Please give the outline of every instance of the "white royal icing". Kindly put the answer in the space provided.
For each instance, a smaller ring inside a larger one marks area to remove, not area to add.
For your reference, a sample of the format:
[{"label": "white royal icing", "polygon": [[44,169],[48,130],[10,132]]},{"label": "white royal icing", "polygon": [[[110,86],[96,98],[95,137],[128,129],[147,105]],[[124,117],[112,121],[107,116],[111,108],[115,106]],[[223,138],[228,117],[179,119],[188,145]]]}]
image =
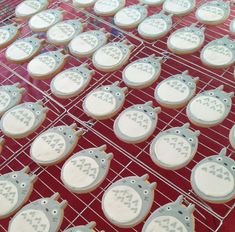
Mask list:
[{"label": "white royal icing", "polygon": [[4,91],[0,91],[0,112],[6,111],[5,110],[8,106],[11,100],[11,96],[10,98],[9,94]]},{"label": "white royal icing", "polygon": [[198,18],[199,18],[205,21],[211,21],[209,22],[219,21],[223,19],[225,15],[225,14],[224,10],[219,7],[213,6],[206,6],[206,5],[201,7],[197,10],[197,14]]},{"label": "white royal icing", "polygon": [[54,23],[56,19],[56,18],[53,14],[46,12],[42,12],[35,15],[31,18],[29,22],[30,22],[30,25],[34,28],[40,29],[43,28],[47,28],[54,24]]},{"label": "white royal icing", "polygon": [[125,8],[121,10],[115,15],[115,21],[119,24],[126,26],[134,24],[139,21],[141,17],[141,13],[136,9],[130,8]]},{"label": "white royal icing", "polygon": [[17,10],[17,14],[20,15],[30,15],[36,13],[41,7],[41,3],[39,1],[33,0],[28,0],[26,1],[25,1],[18,5],[16,9]]},{"label": "white royal icing", "polygon": [[180,14],[185,12],[191,8],[191,3],[187,0],[166,0],[164,3],[164,8],[166,11],[173,12],[177,14]]},{"label": "white royal icing", "polygon": [[2,29],[0,29],[0,45],[3,44],[8,41],[9,37],[10,37],[10,33],[6,30]]},{"label": "white royal icing", "polygon": [[101,12],[105,14],[105,13],[109,13],[115,11],[119,6],[120,5],[119,0],[108,0],[110,1],[104,0],[98,0],[95,5],[94,8],[95,11]]}]

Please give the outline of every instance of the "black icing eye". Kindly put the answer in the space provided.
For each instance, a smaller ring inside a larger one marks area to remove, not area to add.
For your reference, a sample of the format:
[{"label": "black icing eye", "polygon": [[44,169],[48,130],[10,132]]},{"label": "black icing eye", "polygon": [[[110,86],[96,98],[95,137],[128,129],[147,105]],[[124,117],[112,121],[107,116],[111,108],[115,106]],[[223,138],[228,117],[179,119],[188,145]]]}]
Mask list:
[{"label": "black icing eye", "polygon": [[14,179],[18,178],[17,177],[17,174],[13,174],[12,177]]},{"label": "black icing eye", "polygon": [[12,95],[15,96],[18,94],[15,92],[13,92]]},{"label": "black icing eye", "polygon": [[166,209],[169,211],[171,210],[171,207],[169,206],[168,205]]},{"label": "black icing eye", "polygon": [[214,93],[213,92],[209,92],[209,93],[210,96],[214,96]]},{"label": "black icing eye", "polygon": [[27,105],[31,108],[34,106],[31,104]]},{"label": "black icing eye", "polygon": [[109,87],[105,87],[104,89],[108,91],[109,89]]},{"label": "black icing eye", "polygon": [[59,131],[63,131],[63,128],[61,127],[59,127]]},{"label": "black icing eye", "polygon": [[45,199],[41,201],[42,206],[43,205],[47,204],[47,199],[46,201]]},{"label": "black icing eye", "polygon": [[235,166],[232,166],[231,169],[233,171],[235,171]]},{"label": "black icing eye", "polygon": [[180,131],[178,130],[175,131],[176,134],[180,134]]},{"label": "black icing eye", "polygon": [[101,159],[101,163],[105,163],[105,159]]},{"label": "black icing eye", "polygon": [[21,183],[21,188],[25,188],[26,186],[26,184],[25,183]]},{"label": "black icing eye", "polygon": [[147,190],[145,190],[143,191],[144,195],[146,195],[150,192]]},{"label": "black icing eye", "polygon": [[133,185],[136,181],[135,180],[131,180],[131,182]]},{"label": "black icing eye", "polygon": [[152,112],[148,113],[152,116],[155,114]]},{"label": "black icing eye", "polygon": [[189,142],[193,142],[193,139],[191,138],[188,139]]},{"label": "black icing eye", "polygon": [[218,156],[217,161],[221,162],[223,160],[220,156],[219,158]]},{"label": "black icing eye", "polygon": [[52,209],[52,214],[55,215],[59,212],[55,209],[53,211]]},{"label": "black icing eye", "polygon": [[189,221],[189,217],[187,215],[185,218],[186,221]]},{"label": "black icing eye", "polygon": [[67,136],[70,138],[68,139],[72,139],[73,136],[71,135]]},{"label": "black icing eye", "polygon": [[226,103],[228,102],[228,99],[227,100],[226,98],[222,100]]},{"label": "black icing eye", "polygon": [[191,86],[193,85],[192,82],[188,82],[188,85]]},{"label": "black icing eye", "polygon": [[136,107],[139,109],[143,109],[143,107],[141,106]]},{"label": "black icing eye", "polygon": [[116,94],[116,96],[120,96],[121,95],[118,91]]},{"label": "black icing eye", "polygon": [[39,115],[40,115],[40,111],[36,111],[36,114]]},{"label": "black icing eye", "polygon": [[93,154],[93,151],[91,150],[90,149],[89,154]]}]

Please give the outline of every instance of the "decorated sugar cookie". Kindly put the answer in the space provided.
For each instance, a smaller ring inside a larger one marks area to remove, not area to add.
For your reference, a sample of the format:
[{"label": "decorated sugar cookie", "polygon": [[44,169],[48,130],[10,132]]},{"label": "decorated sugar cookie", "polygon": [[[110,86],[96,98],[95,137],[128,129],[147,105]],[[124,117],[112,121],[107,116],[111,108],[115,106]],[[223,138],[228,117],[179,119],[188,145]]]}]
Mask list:
[{"label": "decorated sugar cookie", "polygon": [[194,191],[199,197],[206,201],[213,203],[224,203],[229,201],[235,198],[235,162],[232,158],[226,157],[226,148],[223,148],[218,155],[207,157],[201,161],[193,168],[191,176],[191,184]]},{"label": "decorated sugar cookie", "polygon": [[224,37],[214,40],[210,42],[205,46],[201,52],[201,56],[200,57],[202,62],[207,66],[214,68],[225,68],[233,64],[235,60],[235,42],[232,40],[227,37],[229,36],[224,36]]},{"label": "decorated sugar cookie", "polygon": [[96,148],[92,148],[83,150],[75,154],[66,161],[62,169],[61,178],[65,186],[71,191],[77,193],[85,193],[90,192],[97,188],[105,179],[108,173],[111,161],[113,157],[113,153],[105,153],[106,145]]},{"label": "decorated sugar cookie", "polygon": [[99,48],[106,44],[108,39],[110,35],[109,33],[105,33],[105,30],[103,29],[99,29],[101,30],[93,30],[84,32],[75,37],[69,44],[69,48],[70,52],[73,56],[80,57],[89,57]]},{"label": "decorated sugar cookie", "polygon": [[154,108],[152,107],[152,103],[151,101],[144,104],[142,104],[134,105],[126,109],[122,112],[119,115],[116,119],[114,123],[114,132],[117,137],[121,140],[127,143],[139,143],[144,141],[148,139],[152,134],[156,128],[158,119],[158,114],[160,113],[161,109],[160,107]]},{"label": "decorated sugar cookie", "polygon": [[15,106],[21,102],[22,96],[25,91],[25,89],[24,88],[20,88],[20,84],[18,83],[13,84],[15,85],[8,85],[0,86],[0,116],[4,113],[11,108]]},{"label": "decorated sugar cookie", "polygon": [[197,95],[191,100],[187,106],[187,115],[190,121],[194,124],[198,126],[205,127],[211,127],[216,125],[222,123],[225,118],[227,117],[230,112],[232,106],[232,102],[231,98],[234,96],[234,92],[227,93],[223,90],[224,86],[222,85],[218,87],[218,88],[206,91],[203,92]]},{"label": "decorated sugar cookie", "polygon": [[58,23],[51,27],[47,32],[47,41],[50,43],[57,45],[67,45],[76,35],[80,34],[83,30],[83,24],[77,19],[73,20],[66,20]]},{"label": "decorated sugar cookie", "polygon": [[158,6],[162,4],[165,0],[140,0],[141,3],[144,4],[151,6]]},{"label": "decorated sugar cookie", "polygon": [[76,125],[75,123],[69,126],[64,126],[64,125],[51,128],[47,130],[38,136],[33,142],[30,149],[30,155],[32,160],[40,165],[47,166],[53,165],[58,163],[65,159],[68,155],[72,153],[79,139],[83,133],[82,129],[76,131]]},{"label": "decorated sugar cookie", "polygon": [[230,26],[230,33],[234,35],[235,35],[235,19],[233,19],[232,21],[231,19]]},{"label": "decorated sugar cookie", "polygon": [[41,101],[36,101],[38,102],[31,102],[23,103],[12,108],[5,112],[2,117],[0,123],[1,129],[4,134],[9,137],[14,138],[21,138],[26,137],[32,133],[39,128],[44,121],[46,117],[46,114],[48,110],[48,108],[43,106]]},{"label": "decorated sugar cookie", "polygon": [[88,94],[84,100],[83,105],[84,112],[89,116],[93,118],[98,120],[102,120],[110,118],[117,114],[121,109],[124,103],[125,99],[125,95],[127,91],[126,87],[123,88],[119,87],[119,83],[118,81],[110,85],[102,86],[96,89],[95,89]]},{"label": "decorated sugar cookie", "polygon": [[50,27],[59,22],[62,21],[63,17],[63,11],[55,9],[49,9],[36,14],[29,20],[29,26],[32,31],[37,32],[43,32],[47,31]]},{"label": "decorated sugar cookie", "polygon": [[198,136],[200,135],[200,131],[193,131],[189,129],[190,124],[186,123],[181,127],[174,127],[159,133],[154,139],[151,144],[150,149],[150,154],[151,158],[155,164],[165,169],[174,170],[180,169],[188,164],[193,158],[197,151],[198,145]]},{"label": "decorated sugar cookie", "polygon": [[161,72],[161,66],[162,58],[158,58],[153,55],[150,56],[145,58],[143,58],[139,59],[129,64],[124,70],[122,74],[123,80],[128,87],[139,89],[144,88],[150,86],[153,82],[157,80]]},{"label": "decorated sugar cookie", "polygon": [[194,95],[196,91],[196,84],[199,79],[198,77],[194,78],[188,74],[187,70],[183,72],[184,73],[174,75],[164,80],[158,84],[155,90],[155,98],[158,103],[163,106],[169,108],[179,108],[185,106],[188,102]]},{"label": "decorated sugar cookie", "polygon": [[5,139],[1,137],[0,140],[0,156],[1,154],[2,153],[5,142]]},{"label": "decorated sugar cookie", "polygon": [[97,0],[73,0],[73,5],[76,7],[85,8],[93,6]]},{"label": "decorated sugar cookie", "polygon": [[139,33],[141,37],[146,38],[144,39],[155,40],[164,37],[170,30],[172,26],[172,14],[167,15],[162,11],[158,13],[150,16],[145,19],[139,24],[138,29],[138,33]]},{"label": "decorated sugar cookie", "polygon": [[197,25],[193,24],[192,25],[188,27],[184,27],[177,30],[170,35],[167,42],[168,49],[174,53],[179,54],[190,54],[195,52],[199,50],[202,46],[205,40],[205,35],[204,33],[205,27],[199,28],[195,26]]},{"label": "decorated sugar cookie", "polygon": [[135,28],[146,18],[148,14],[147,7],[146,5],[142,5],[136,4],[138,5],[131,5],[124,8],[117,12],[114,17],[114,22],[118,27],[123,28],[132,29],[130,28]]},{"label": "decorated sugar cookie", "polygon": [[98,49],[94,54],[92,59],[93,63],[93,64],[98,70],[106,72],[110,72],[115,71],[119,69],[128,62],[133,46],[132,45],[128,45],[126,40],[125,40],[121,42],[112,42]]},{"label": "decorated sugar cookie", "polygon": [[217,25],[226,21],[230,14],[230,1],[224,2],[226,1],[220,0],[215,0],[211,1],[208,1],[202,4],[197,10],[195,15],[199,22],[210,25]]},{"label": "decorated sugar cookie", "polygon": [[195,219],[193,213],[196,207],[192,204],[186,207],[183,203],[183,196],[179,196],[175,202],[168,203],[154,211],[147,220],[144,225],[142,232],[179,232],[195,232]]},{"label": "decorated sugar cookie", "polygon": [[231,129],[230,131],[229,138],[231,146],[235,149],[235,124]]},{"label": "decorated sugar cookie", "polygon": [[165,12],[179,16],[183,16],[188,14],[195,8],[196,2],[195,0],[165,0],[163,4],[163,9]]},{"label": "decorated sugar cookie", "polygon": [[30,168],[26,167],[20,171],[16,171],[5,174],[0,176],[0,205],[1,203],[0,212],[0,219],[2,219],[10,216],[20,208],[29,198],[33,190],[33,185],[37,178],[37,176],[28,174]]},{"label": "decorated sugar cookie", "polygon": [[150,183],[148,181],[148,173],[140,177],[134,176],[126,177],[117,181],[110,186],[105,192],[102,199],[102,209],[107,219],[111,221],[116,226],[125,228],[129,228],[133,227],[143,221],[149,212],[152,206],[154,199],[154,191],[156,187],[156,182]]},{"label": "decorated sugar cookie", "polygon": [[112,16],[117,13],[120,9],[124,7],[126,3],[126,0],[108,0],[110,1],[104,0],[97,0],[94,6],[94,11],[97,15],[104,16]]},{"label": "decorated sugar cookie", "polygon": [[62,54],[63,50],[59,50],[55,51],[51,51],[44,53],[41,54],[37,56],[32,60],[28,63],[27,69],[30,76],[35,79],[45,79],[53,77],[55,75],[61,71],[69,55],[66,55]]},{"label": "decorated sugar cookie", "polygon": [[[90,221],[87,225],[79,226],[71,228],[68,229],[63,232],[95,232],[96,223],[93,221],[91,223]],[[103,232],[105,231],[100,231]]]},{"label": "decorated sugar cookie", "polygon": [[12,62],[17,63],[23,63],[28,61],[32,58],[39,53],[43,43],[44,43],[44,40],[40,40],[37,36],[36,33],[35,35],[28,37],[20,39],[16,41],[8,47],[5,54],[7,59]]},{"label": "decorated sugar cookie", "polygon": [[64,200],[60,203],[57,201],[59,197],[59,193],[55,193],[54,195],[49,198],[42,198],[28,204],[21,209],[12,219],[9,224],[8,232],[55,232],[59,231],[59,230],[64,218],[64,210],[67,206],[67,202],[68,201]]},{"label": "decorated sugar cookie", "polygon": [[86,67],[88,67],[87,63],[78,67],[74,67],[67,69],[62,72],[58,74],[52,79],[51,84],[50,83],[52,93],[59,98],[65,99],[73,97],[79,95],[89,84],[91,79],[94,74],[94,70],[90,70]]},{"label": "decorated sugar cookie", "polygon": [[22,2],[16,7],[15,12],[16,17],[22,19],[29,18],[33,15],[47,8],[49,4],[48,0],[26,0]]}]

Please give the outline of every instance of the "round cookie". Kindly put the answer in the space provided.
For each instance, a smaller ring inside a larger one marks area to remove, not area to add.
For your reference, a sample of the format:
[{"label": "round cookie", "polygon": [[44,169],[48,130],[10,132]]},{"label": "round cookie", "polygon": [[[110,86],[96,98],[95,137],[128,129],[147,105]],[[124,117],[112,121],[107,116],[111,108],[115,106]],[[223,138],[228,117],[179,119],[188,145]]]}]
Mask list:
[{"label": "round cookie", "polygon": [[155,55],[151,55],[151,56],[144,58],[139,59],[129,64],[124,70],[122,74],[122,77],[125,84],[129,87],[136,89],[141,89],[147,87],[151,85],[157,80],[160,75],[161,71],[161,68],[162,58],[156,58]]},{"label": "round cookie", "polygon": [[150,16],[145,19],[139,24],[138,28],[138,32],[141,37],[145,39],[152,40],[156,40],[165,36],[170,30],[172,26],[172,14],[167,15],[162,11],[158,13]]},{"label": "round cookie", "polygon": [[231,146],[235,149],[235,124],[231,129],[230,131],[229,138]]},{"label": "round cookie", "polygon": [[194,9],[196,5],[196,1],[194,0],[165,0],[163,4],[163,10],[168,13],[173,14],[177,16],[183,16],[189,14]]},{"label": "round cookie", "polygon": [[41,39],[37,38],[37,34],[35,34],[32,36],[20,39],[16,41],[8,47],[5,53],[6,59],[14,63],[19,64],[26,62],[30,60],[39,53],[45,40],[44,39],[40,40]]},{"label": "round cookie", "polygon": [[152,106],[152,101],[142,104],[134,105],[126,109],[122,112],[119,115],[116,119],[114,123],[114,132],[117,137],[122,141],[126,142],[127,143],[132,143],[134,144],[142,142],[148,139],[152,134],[156,128],[158,119],[158,113],[160,113],[161,109],[160,107],[154,108]]},{"label": "round cookie", "polygon": [[[92,221],[93,222],[90,222],[86,225],[74,227],[68,229],[62,232],[95,232],[95,230],[94,230],[96,226],[96,222]],[[103,230],[99,232],[104,232]]]},{"label": "round cookie", "polygon": [[12,108],[5,112],[2,117],[0,122],[0,126],[3,133],[4,134],[9,137],[14,138],[22,138],[26,137],[38,129],[44,121],[45,120],[48,109],[47,107],[44,108],[41,101],[36,101],[38,102],[31,102],[23,103]]},{"label": "round cookie", "polygon": [[151,6],[158,6],[162,4],[165,0],[140,0],[141,3],[144,4]]},{"label": "round cookie", "polygon": [[191,204],[190,205],[186,207],[183,203],[183,195],[179,196],[175,202],[172,202],[164,205],[159,208],[152,213],[145,223],[142,232],[174,232],[178,231],[183,232],[195,232],[195,219],[193,213],[195,209],[195,205]]},{"label": "round cookie", "polygon": [[125,6],[126,2],[126,0],[108,0],[110,1],[104,0],[97,0],[94,6],[94,10],[95,14],[102,16],[114,16],[119,10]]},{"label": "round cookie", "polygon": [[217,25],[222,23],[226,21],[230,14],[230,1],[225,2],[222,0],[218,0],[214,1],[209,1],[202,4],[197,10],[195,14],[196,17],[198,21],[204,24],[209,25]]},{"label": "round cookie", "polygon": [[68,45],[71,54],[76,57],[89,57],[98,49],[106,44],[108,39],[110,35],[109,33],[105,33],[105,29],[101,29],[99,30],[93,30],[84,32],[75,37],[69,44],[69,47]]},{"label": "round cookie", "polygon": [[21,209],[11,220],[8,228],[8,232],[37,232],[41,231],[46,232],[55,232],[59,231],[59,230],[64,218],[64,210],[67,205],[67,201],[65,200],[60,203],[57,201],[59,197],[59,193],[55,193],[54,195],[49,198],[45,198],[39,199],[28,204]]},{"label": "round cookie", "polygon": [[51,128],[47,130],[42,133],[35,139],[31,145],[30,152],[30,156],[33,161],[40,165],[45,166],[50,166],[59,163],[71,154],[77,144],[79,138],[83,135],[83,130],[76,131],[76,125],[75,123],[69,126],[59,126]]},{"label": "round cookie", "polygon": [[199,79],[198,77],[194,78],[188,74],[187,70],[183,72],[184,73],[174,75],[164,80],[157,85],[154,95],[157,102],[161,105],[168,108],[180,108],[186,105],[191,98],[193,97],[196,92],[196,84]]},{"label": "round cookie", "polygon": [[73,67],[65,70],[55,76],[52,80],[50,86],[52,93],[59,98],[63,99],[67,99],[73,97],[78,96],[89,84],[93,75],[95,74],[94,70],[89,70],[87,67],[89,66],[86,64],[84,64],[78,67]]},{"label": "round cookie", "polygon": [[87,8],[93,6],[97,0],[73,0],[73,6],[81,8]]},{"label": "round cookie", "polygon": [[71,191],[77,193],[87,193],[92,191],[99,187],[105,179],[109,171],[110,163],[113,157],[113,153],[105,153],[106,145],[96,148],[92,148],[83,150],[75,154],[66,161],[62,168],[61,175],[61,179],[65,186]]},{"label": "round cookie", "polygon": [[154,199],[154,191],[156,187],[156,182],[150,183],[147,180],[149,176],[146,174],[140,177],[134,176],[126,177],[115,182],[106,190],[103,196],[102,201],[102,209],[107,219],[115,225],[122,228],[131,228],[138,224],[142,222],[149,212],[152,206]]},{"label": "round cookie", "polygon": [[63,50],[59,50],[55,51],[50,51],[39,55],[34,58],[28,63],[27,70],[29,74],[32,78],[41,80],[42,79],[48,79],[54,76],[62,70],[64,66],[69,55],[66,55],[62,54]]},{"label": "round cookie", "polygon": [[211,127],[219,124],[223,122],[230,112],[232,106],[232,102],[231,98],[234,96],[234,92],[228,93],[224,92],[223,89],[223,85],[222,85],[218,87],[218,88],[206,91],[203,92],[197,95],[191,100],[187,106],[186,112],[189,119],[192,123],[198,126],[203,127]]},{"label": "round cookie", "polygon": [[181,127],[176,127],[160,132],[154,139],[151,144],[150,149],[150,154],[151,158],[155,164],[165,169],[176,170],[186,166],[193,158],[197,151],[198,145],[198,136],[200,135],[200,131],[193,131],[189,129],[190,124],[186,123]]},{"label": "round cookie", "polygon": [[205,39],[205,35],[204,33],[205,27],[199,28],[195,26],[197,25],[193,24],[192,25],[188,27],[184,27],[179,29],[174,32],[168,37],[167,44],[169,50],[176,54],[189,54],[193,53],[197,51],[201,48],[204,43]]},{"label": "round cookie", "polygon": [[48,0],[26,0],[20,3],[20,4],[16,6],[15,13],[16,17],[22,19],[27,19],[34,15],[35,14],[41,11],[46,9],[47,8],[49,4]]},{"label": "round cookie", "polygon": [[18,83],[13,84],[15,85],[6,85],[0,86],[0,116],[4,114],[6,111],[20,103],[22,99],[22,95],[24,94],[25,90],[24,88],[20,88],[20,84]]},{"label": "round cookie", "polygon": [[32,31],[37,32],[46,32],[50,27],[59,22],[62,21],[63,17],[63,11],[55,9],[50,9],[48,10],[43,11],[39,13],[38,13],[31,18],[30,18],[29,22],[29,26]]},{"label": "round cookie", "polygon": [[135,28],[146,18],[148,14],[147,7],[146,5],[142,5],[136,4],[137,5],[132,5],[125,7],[116,13],[114,17],[114,21],[115,25],[121,28],[126,29],[130,29]]},{"label": "round cookie", "polygon": [[201,198],[206,201],[217,204],[220,203],[225,203],[235,198],[235,162],[232,158],[226,157],[226,148],[223,148],[218,155],[207,157],[201,161],[192,169],[191,180],[191,184],[194,192]]},{"label": "round cookie", "polygon": [[91,117],[97,120],[101,120],[108,119],[112,117],[118,113],[121,109],[122,108],[125,101],[125,95],[127,91],[126,87],[122,88],[118,86],[119,82],[118,81],[110,85],[108,85],[102,86],[90,92],[86,97],[83,102],[83,109],[86,114]]},{"label": "round cookie", "polygon": [[27,174],[30,168],[26,167],[20,171],[16,171],[5,174],[0,176],[0,205],[1,203],[0,212],[0,219],[3,219],[10,216],[16,212],[25,202],[27,202],[33,190],[33,186],[35,181],[37,180],[37,176],[35,175],[31,175]]},{"label": "round cookie", "polygon": [[230,33],[234,35],[235,35],[235,19],[231,20],[229,30],[230,28]]},{"label": "round cookie", "polygon": [[50,28],[49,29],[47,32],[47,41],[52,44],[57,45],[67,45],[72,39],[83,31],[83,27],[84,25],[77,19],[73,20],[67,20],[60,22],[59,22]]},{"label": "round cookie", "polygon": [[104,72],[112,72],[118,70],[128,62],[131,52],[133,45],[128,45],[126,40],[125,40],[121,42],[111,42],[100,48],[95,52],[92,58],[93,64],[96,68],[97,69]]},{"label": "round cookie", "polygon": [[210,42],[202,49],[201,53],[200,58],[203,64],[212,68],[225,68],[233,64],[235,60],[235,42],[232,40],[227,37],[229,36],[225,36],[221,38],[214,40]]}]

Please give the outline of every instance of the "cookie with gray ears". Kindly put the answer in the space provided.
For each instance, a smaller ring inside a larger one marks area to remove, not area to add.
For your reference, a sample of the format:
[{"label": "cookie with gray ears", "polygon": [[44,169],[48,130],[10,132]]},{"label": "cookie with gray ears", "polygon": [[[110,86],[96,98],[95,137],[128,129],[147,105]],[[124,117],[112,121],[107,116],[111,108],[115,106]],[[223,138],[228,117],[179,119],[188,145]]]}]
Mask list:
[{"label": "cookie with gray ears", "polygon": [[110,35],[109,33],[106,33],[104,28],[103,28],[99,30],[93,30],[84,32],[78,35],[69,43],[68,47],[71,54],[76,57],[88,57],[92,56],[95,51],[106,44]]},{"label": "cookie with gray ears", "polygon": [[122,74],[122,77],[125,84],[129,87],[136,89],[141,89],[147,87],[151,85],[157,80],[160,75],[161,71],[161,68],[162,58],[158,57],[155,57],[155,55],[151,55],[151,56],[139,59],[129,64],[124,70]]},{"label": "cookie with gray ears", "polygon": [[93,64],[98,70],[105,72],[112,72],[118,70],[127,63],[130,57],[131,51],[133,49],[133,45],[128,44],[128,40],[125,40],[121,42],[111,42],[100,48],[95,52],[92,58]]},{"label": "cookie with gray ears", "polygon": [[164,37],[169,32],[172,27],[172,14],[167,15],[164,11],[161,11],[161,12],[154,14],[146,18],[139,24],[138,28],[138,32],[141,37],[145,39],[151,40],[155,40]]},{"label": "cookie with gray ears", "polygon": [[22,206],[27,202],[33,190],[33,186],[36,180],[37,180],[37,176],[35,175],[30,175],[28,174],[29,170],[29,167],[25,167],[25,168],[19,171],[14,171],[0,176],[0,202],[1,206],[0,211],[0,219],[3,219],[8,217],[15,213]]},{"label": "cookie with gray ears", "polygon": [[186,105],[193,96],[195,95],[196,91],[196,85],[199,79],[198,77],[194,78],[190,75],[188,74],[188,70],[187,70],[180,74],[173,75],[159,83],[155,89],[154,95],[157,102],[161,105],[168,108],[180,108]]},{"label": "cookie with gray ears", "polygon": [[229,30],[230,28],[230,33],[234,35],[235,35],[235,19],[231,20]]},{"label": "cookie with gray ears", "polygon": [[230,14],[230,1],[224,2],[226,1],[220,0],[214,0],[212,1],[208,1],[204,3],[199,7],[198,8],[195,14],[196,17],[198,21],[204,24],[209,25],[217,25],[222,23],[226,21]]},{"label": "cookie with gray ears", "polygon": [[192,170],[191,177],[191,184],[194,192],[202,199],[209,202],[217,204],[221,203],[225,203],[235,198],[235,161],[229,157],[226,157],[226,148],[223,148],[218,155],[209,156],[202,160],[198,163],[196,165]]},{"label": "cookie with gray ears", "polygon": [[38,136],[36,138],[31,145],[30,150],[30,156],[33,161],[40,165],[45,166],[50,166],[59,163],[68,157],[73,151],[84,132],[83,129],[75,130],[77,126],[75,123],[69,126],[63,125],[54,127],[47,130],[42,133]]},{"label": "cookie with gray ears", "polygon": [[[90,222],[86,225],[79,226],[71,228],[68,229],[63,232],[95,232],[95,230],[94,230],[96,226],[96,222],[92,221],[93,222]],[[100,232],[104,232],[103,230]]]},{"label": "cookie with gray ears", "polygon": [[86,97],[83,102],[83,109],[86,114],[91,117],[95,119],[100,120],[108,119],[116,115],[121,109],[122,108],[125,101],[125,96],[127,92],[127,87],[122,87],[124,88],[119,87],[119,83],[118,81],[110,85],[108,85],[102,86],[90,92]]},{"label": "cookie with gray ears", "polygon": [[214,40],[210,42],[202,49],[201,53],[200,58],[203,64],[212,68],[225,68],[231,65],[235,62],[235,43],[233,40],[229,39],[228,35],[225,36],[219,39]]},{"label": "cookie with gray ears", "polygon": [[96,71],[88,69],[88,64],[84,64],[82,65],[78,67],[73,67],[65,70],[56,75],[52,80],[50,86],[52,93],[57,97],[62,99],[66,99],[77,96],[88,86],[92,78]]},{"label": "cookie with gray ears", "polygon": [[187,207],[183,203],[183,195],[179,196],[175,202],[172,202],[164,205],[159,208],[152,213],[145,223],[142,232],[165,232],[169,231],[174,232],[178,231],[185,232],[195,232],[195,219],[193,213],[195,209],[195,205],[191,204],[190,203]]},{"label": "cookie with gray ears", "polygon": [[4,114],[6,111],[20,103],[22,99],[22,95],[24,94],[25,90],[25,89],[20,87],[20,82],[19,84],[18,82],[13,85],[6,85],[0,86],[0,116]]},{"label": "cookie with gray ears", "polygon": [[10,109],[4,113],[1,119],[0,124],[1,129],[3,133],[4,134],[9,137],[14,138],[22,138],[26,137],[31,134],[39,128],[44,121],[45,120],[48,109],[47,107],[43,107],[43,105],[42,101],[38,101],[36,102],[28,102],[20,104]]},{"label": "cookie with gray ears", "polygon": [[105,179],[109,171],[111,161],[113,158],[113,153],[106,153],[106,145],[104,145],[99,147],[91,148],[83,150],[75,154],[66,161],[62,168],[61,175],[61,179],[65,186],[71,191],[77,193],[87,193],[92,191],[99,187]]},{"label": "cookie with gray ears", "polygon": [[153,162],[157,165],[165,169],[176,170],[186,166],[194,157],[197,151],[198,145],[198,136],[200,135],[200,131],[193,131],[189,128],[190,124],[186,123],[181,127],[176,127],[160,132],[154,139],[151,144],[150,149],[150,155]]},{"label": "cookie with gray ears", "polygon": [[64,210],[67,205],[66,199],[59,203],[58,200],[60,196],[59,193],[56,193],[49,198],[42,198],[32,202],[23,207],[11,220],[8,228],[8,232],[37,232],[41,231],[46,232],[55,232],[59,231],[59,230],[64,218]]},{"label": "cookie with gray ears", "polygon": [[235,149],[235,124],[231,129],[230,131],[229,138],[231,146]]},{"label": "cookie with gray ears", "polygon": [[117,137],[122,141],[126,142],[127,143],[132,143],[134,144],[142,142],[148,139],[152,134],[156,128],[158,120],[158,115],[161,111],[161,107],[153,108],[152,104],[152,100],[144,104],[140,104],[134,105],[122,111],[116,119],[114,123],[114,132]]},{"label": "cookie with gray ears", "polygon": [[205,91],[197,95],[192,99],[191,100],[187,106],[186,112],[189,119],[192,123],[198,126],[203,127],[210,127],[215,126],[223,122],[230,112],[232,106],[232,102],[231,98],[234,96],[234,92],[232,92],[228,93],[223,90],[224,86],[222,85],[215,89]]},{"label": "cookie with gray ears", "polygon": [[162,4],[165,0],[140,0],[140,3],[145,4],[151,6],[158,6]]},{"label": "cookie with gray ears", "polygon": [[124,228],[131,228],[143,221],[149,212],[152,206],[154,199],[154,191],[156,187],[156,182],[152,183],[148,182],[148,173],[140,177],[138,176],[132,176],[126,177],[115,182],[106,190],[102,198],[102,209],[106,217],[110,222],[119,227]]},{"label": "cookie with gray ears", "polygon": [[199,50],[203,45],[205,40],[205,36],[204,32],[205,28],[204,27],[198,28],[200,27],[196,27],[196,24],[189,25],[191,26],[181,28],[175,31],[168,37],[167,44],[169,50],[176,54],[190,54],[195,52]]},{"label": "cookie with gray ears", "polygon": [[73,6],[76,7],[83,8],[87,8],[93,6],[97,0],[73,0]]}]

